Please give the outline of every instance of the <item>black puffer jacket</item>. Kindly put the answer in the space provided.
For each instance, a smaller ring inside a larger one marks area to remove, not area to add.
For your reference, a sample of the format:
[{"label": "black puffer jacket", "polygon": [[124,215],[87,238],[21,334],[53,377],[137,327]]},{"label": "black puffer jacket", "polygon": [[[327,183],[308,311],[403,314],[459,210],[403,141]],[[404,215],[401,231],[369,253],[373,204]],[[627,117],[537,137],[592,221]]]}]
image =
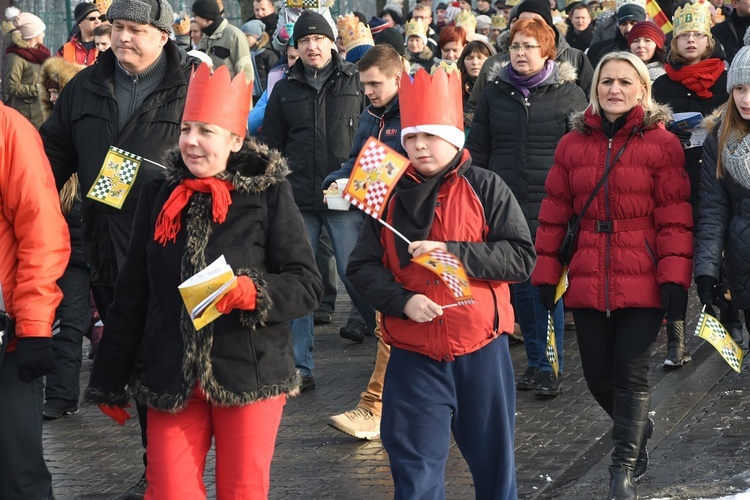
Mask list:
[{"label": "black puffer jacket", "polygon": [[295,201],[301,210],[327,210],[320,188],[328,174],[341,168],[342,164],[348,160],[360,115],[365,108],[365,96],[362,90],[356,65],[343,61],[336,52],[332,50],[332,62],[335,66],[333,72],[318,93],[314,87],[306,81],[302,58],[289,71],[287,78],[278,82],[269,98],[261,132],[261,139],[271,147],[282,152],[288,162],[291,173],[288,179],[292,186]]},{"label": "black puffer jacket", "polygon": [[[226,220],[220,224],[213,221],[211,193],[194,193],[182,214],[182,227],[174,241],[164,246],[154,240],[155,223],[162,207],[181,179],[192,177],[177,151],[171,153],[167,179],[156,180],[144,186],[135,219],[130,247],[115,291],[115,296],[92,372],[86,399],[94,403],[121,404],[127,400],[126,385],[133,369],[139,344],[143,343],[144,368],[142,378],[131,388],[137,400],[159,410],[178,411],[184,408],[196,384],[202,388],[209,400],[220,405],[243,405],[261,399],[296,391],[298,386],[288,321],[313,311],[322,298],[322,285],[310,245],[303,236],[305,228],[285,176],[289,172],[281,155],[250,138],[240,152],[230,157],[226,171],[216,176],[234,184]],[[236,275],[249,275],[257,289],[257,308],[253,311],[233,310],[196,332],[180,296],[177,285],[204,268],[223,254]],[[267,209],[263,218],[264,190]]]},{"label": "black puffer jacket", "polygon": [[[700,97],[680,83],[673,80],[666,74],[658,78],[653,82],[652,91],[652,98],[660,103],[669,105],[673,113],[692,112],[699,112],[705,117],[710,116],[716,109],[727,101],[728,95],[726,90],[727,82],[727,72],[725,71],[718,79],[710,89],[713,94],[711,98],[705,99]],[[694,220],[697,219],[697,209],[699,196],[700,180],[703,151],[702,147],[696,147],[685,150],[686,163],[685,168],[689,176],[691,187],[691,193],[690,202],[693,207]],[[715,55],[720,55],[723,60],[723,52],[719,48]]]},{"label": "black puffer jacket", "polygon": [[717,133],[720,127],[725,107],[721,108],[705,121],[710,134],[704,143],[699,208],[696,226],[695,245],[695,277],[709,276],[721,282],[720,270],[722,257],[727,269],[726,275],[733,303],[738,309],[746,309],[750,307],[750,188],[742,185],[726,171],[722,179],[716,179],[716,165],[719,153]]},{"label": "black puffer jacket", "polygon": [[[160,85],[145,100],[139,109],[134,112],[122,131],[118,134],[118,109],[113,87],[116,58],[111,50],[100,55],[97,63],[82,70],[65,86],[49,118],[39,130],[59,189],[74,172],[78,172],[83,196],[87,194],[100,171],[109,147],[113,146],[160,163],[168,150],[177,145],[188,80],[194,59],[190,58],[170,40],[163,49],[167,60],[167,72]],[[92,270],[92,282],[99,285],[113,285],[125,257],[135,210],[141,187],[149,180],[164,177],[164,169],[144,161],[140,167],[133,186],[122,208],[117,209],[84,197],[82,212],[84,224],[84,254]]]},{"label": "black puffer jacket", "polygon": [[481,97],[466,147],[471,153],[474,166],[488,169],[498,174],[509,186],[520,205],[534,238],[538,225],[537,220],[541,204],[545,196],[545,181],[549,170],[552,166],[555,150],[559,141],[570,129],[568,120],[571,115],[586,108],[587,102],[582,90],[575,83],[576,71],[568,62],[562,62],[556,69],[527,99],[510,83],[508,76],[508,66],[497,63],[488,73],[495,76],[493,83],[486,88]]},{"label": "black puffer jacket", "polygon": [[731,64],[738,50],[744,46],[743,39],[747,30],[750,18],[737,16],[736,10],[727,17],[725,21],[717,24],[711,29],[712,34],[717,41],[719,41],[725,52],[727,62]]}]

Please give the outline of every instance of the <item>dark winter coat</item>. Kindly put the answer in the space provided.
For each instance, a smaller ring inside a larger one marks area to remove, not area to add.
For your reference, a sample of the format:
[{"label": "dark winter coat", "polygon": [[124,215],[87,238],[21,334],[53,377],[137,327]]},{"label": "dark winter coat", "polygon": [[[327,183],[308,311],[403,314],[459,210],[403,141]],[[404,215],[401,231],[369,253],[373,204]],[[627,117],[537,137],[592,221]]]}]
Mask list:
[{"label": "dark winter coat", "polygon": [[257,46],[250,51],[252,57],[255,74],[256,82],[254,80],[254,85],[253,98],[257,101],[260,97],[267,87],[268,75],[271,69],[275,66],[279,59],[278,55],[271,49],[270,38],[267,33],[263,32]]},{"label": "dark winter coat", "polygon": [[414,55],[407,50],[404,56],[410,65],[409,74],[414,75],[418,69],[422,68],[429,72],[433,66],[433,65],[438,63],[440,59],[436,56],[434,52],[430,47],[426,45],[422,52],[416,55]]},{"label": "dark winter coat", "polygon": [[[471,155],[464,149],[457,167],[443,174],[434,209],[435,216],[426,239],[447,242],[447,249],[461,261],[465,268],[476,303],[445,309],[439,320],[417,323],[403,315],[406,302],[417,293],[423,294],[440,305],[455,303],[456,299],[448,287],[439,280],[433,272],[415,263],[402,268],[397,253],[394,234],[370,217],[366,218],[359,240],[350,257],[346,274],[357,289],[374,308],[382,313],[381,325],[384,340],[387,344],[426,355],[435,360],[452,361],[455,357],[478,350],[502,333],[511,333],[515,321],[507,282],[525,282],[533,268],[535,256],[529,231],[520,209],[507,185],[495,174],[486,170],[471,167]],[[404,222],[393,218],[395,199],[400,196],[407,197],[411,193],[397,185],[388,203],[386,220],[396,228]],[[416,176],[412,166],[404,176]]]},{"label": "dark winter coat", "polygon": [[[536,240],[538,259],[531,278],[534,285],[556,285],[562,273],[562,266],[558,254],[570,217],[579,214],[605,170],[605,165],[625,149],[586,212],[577,235],[574,254],[568,270],[569,286],[564,297],[566,308],[590,308],[604,312],[627,308],[661,308],[660,284],[677,283],[687,290],[691,282],[693,248],[691,208],[688,202],[689,184],[684,168],[684,155],[678,139],[662,127],[672,119],[669,110],[660,106],[647,115],[641,106],[635,106],[628,114],[624,125],[609,140],[602,129],[602,118],[589,109],[573,118],[574,130],[563,137],[555,154],[555,162],[546,181],[547,198],[542,203]],[[596,231],[596,221],[611,222],[612,232]]]},{"label": "dark winter coat", "polygon": [[700,197],[695,240],[695,277],[709,276],[721,282],[720,269],[723,260],[727,268],[726,276],[733,303],[737,308],[742,310],[750,308],[750,216],[750,189],[736,181],[726,169],[722,179],[716,179],[716,166],[719,153],[717,132],[720,128],[725,107],[721,107],[705,121],[709,134],[704,144]]},{"label": "dark winter coat", "polygon": [[725,52],[726,59],[729,65],[740,48],[744,46],[743,40],[750,18],[740,18],[734,10],[726,19],[725,21],[715,25],[711,30],[711,32],[715,39],[719,41]]},{"label": "dark winter coat", "polygon": [[[116,59],[112,50],[101,53],[98,63],[79,72],[62,91],[52,113],[40,130],[46,153],[52,166],[58,190],[75,171],[79,176],[82,193],[86,195],[100,171],[109,147],[113,146],[160,163],[168,150],[177,144],[192,60],[172,42],[168,41],[163,50],[167,60],[167,72],[161,83],[132,115],[122,131],[118,134],[118,106],[114,94],[114,75]],[[141,188],[146,181],[164,176],[165,170],[148,162],[142,162],[134,183],[122,208],[117,209],[84,197],[83,207],[84,231],[84,253],[92,271],[92,283],[100,285],[112,286],[125,257],[136,206]]]},{"label": "dark winter coat", "polygon": [[[728,94],[726,90],[727,82],[727,73],[726,70],[710,89],[714,96],[706,100],[700,97],[680,83],[673,80],[666,74],[658,78],[653,82],[652,91],[652,96],[654,100],[660,103],[669,105],[674,113],[687,112],[699,112],[705,117],[710,116],[714,110],[726,102],[728,98]],[[703,151],[701,147],[685,149],[685,168],[690,179],[691,191],[690,202],[693,207],[694,219],[697,219],[697,209],[699,196],[700,178]]]},{"label": "dark winter coat", "polygon": [[269,98],[261,132],[261,139],[271,147],[282,152],[288,162],[291,173],[288,179],[292,186],[295,201],[301,210],[327,210],[320,189],[324,179],[348,160],[360,115],[365,108],[365,98],[360,82],[357,66],[344,61],[336,52],[332,50],[332,62],[335,66],[333,72],[319,93],[305,78],[302,58],[288,71],[287,78],[278,82]]},{"label": "dark winter coat", "polygon": [[[583,90],[585,95],[589,95],[589,91],[592,83],[593,73],[593,69],[587,57],[582,51],[572,48],[561,34],[557,33],[557,40],[555,61],[558,63],[567,62],[571,64],[576,71],[577,78],[576,83]],[[467,105],[464,110],[467,121],[467,126],[470,126],[475,111],[481,95],[486,86],[492,83],[494,79],[490,77],[489,72],[496,61],[506,62],[510,62],[509,53],[502,54],[498,53],[488,58],[485,62],[477,78]]]},{"label": "dark winter coat", "polygon": [[[310,245],[303,236],[305,228],[299,211],[293,202],[290,186],[285,180],[288,170],[280,154],[249,138],[239,153],[231,155],[226,170],[216,176],[234,184],[226,220],[220,224],[213,221],[211,193],[194,193],[182,214],[182,227],[174,241],[163,245],[154,240],[154,227],[162,207],[182,178],[193,178],[176,150],[170,154],[167,178],[148,183],[142,190],[126,260],[116,286],[115,299],[108,312],[108,319],[92,372],[86,398],[89,402],[121,405],[129,398],[124,386],[129,383],[139,345],[143,342],[144,374],[130,389],[136,400],[156,409],[174,412],[184,409],[196,384],[204,391],[209,401],[221,405],[244,405],[260,399],[296,392],[298,388],[289,322],[314,310],[322,299],[322,285]],[[257,307],[253,311],[235,310],[196,331],[180,296],[178,285],[204,268],[223,254],[236,275],[249,275],[257,289]],[[265,201],[267,209],[264,219],[262,205]]]},{"label": "dark winter coat", "polygon": [[618,28],[613,39],[605,40],[597,43],[590,46],[587,55],[591,63],[592,67],[596,67],[600,60],[608,53],[619,51],[625,51],[629,52],[629,46],[626,37],[623,36]]},{"label": "dark winter coat", "polygon": [[327,189],[329,185],[337,179],[348,178],[351,174],[356,159],[369,137],[374,137],[404,156],[408,156],[401,143],[401,124],[399,99],[397,95],[385,108],[376,108],[371,105],[366,108],[360,116],[354,142],[348,159],[339,170],[332,173],[325,179],[322,185],[322,189]]},{"label": "dark winter coat", "polygon": [[589,47],[593,38],[593,35],[595,27],[595,23],[592,21],[590,25],[583,31],[578,34],[568,21],[568,29],[565,37],[570,46],[577,49],[585,52]]},{"label": "dark winter coat", "polygon": [[545,195],[544,184],[549,170],[552,166],[555,149],[562,136],[569,131],[569,116],[586,108],[587,100],[581,89],[575,84],[576,76],[575,70],[567,61],[555,66],[556,70],[526,99],[510,82],[508,75],[508,66],[497,62],[488,74],[495,75],[493,84],[487,86],[480,99],[466,147],[471,153],[474,166],[488,169],[498,174],[508,185],[522,208],[533,238],[538,225],[537,218],[542,201]]}]

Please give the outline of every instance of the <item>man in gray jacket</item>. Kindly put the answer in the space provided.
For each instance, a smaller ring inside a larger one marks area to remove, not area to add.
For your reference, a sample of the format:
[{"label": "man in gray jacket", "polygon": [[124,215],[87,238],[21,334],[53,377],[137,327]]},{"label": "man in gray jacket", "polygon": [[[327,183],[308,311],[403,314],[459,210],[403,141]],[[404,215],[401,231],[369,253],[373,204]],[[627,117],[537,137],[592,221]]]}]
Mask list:
[{"label": "man in gray jacket", "polygon": [[228,67],[232,79],[236,74],[244,73],[247,83],[254,79],[254,74],[249,46],[243,32],[238,28],[230,24],[221,14],[220,9],[216,0],[197,0],[192,7],[195,22],[204,34],[198,48],[209,55],[213,60],[221,62]]}]

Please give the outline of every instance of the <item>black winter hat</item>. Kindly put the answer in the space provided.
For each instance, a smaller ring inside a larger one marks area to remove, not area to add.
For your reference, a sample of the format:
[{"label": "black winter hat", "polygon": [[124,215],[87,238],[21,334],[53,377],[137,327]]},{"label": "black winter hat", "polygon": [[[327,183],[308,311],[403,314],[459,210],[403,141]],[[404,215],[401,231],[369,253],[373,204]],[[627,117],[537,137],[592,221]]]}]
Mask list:
[{"label": "black winter hat", "polygon": [[387,44],[391,46],[403,57],[405,53],[405,45],[403,36],[395,28],[388,28],[372,36],[376,45],[381,44]]},{"label": "black winter hat", "polygon": [[82,2],[77,4],[74,10],[74,18],[77,24],[81,23],[91,12],[99,12],[97,6],[93,3],[86,2]]},{"label": "black winter hat", "polygon": [[299,17],[294,24],[293,36],[295,49],[298,48],[298,40],[309,35],[323,35],[327,37],[332,41],[336,40],[331,26],[328,22],[322,15],[310,10],[305,10]]},{"label": "black winter hat", "polygon": [[193,3],[192,8],[193,14],[211,21],[218,20],[221,16],[220,8],[216,0],[198,0]]},{"label": "black winter hat", "polygon": [[523,3],[518,4],[517,17],[519,17],[522,12],[529,12],[539,14],[550,27],[555,31],[555,27],[553,22],[549,0],[523,0]]}]

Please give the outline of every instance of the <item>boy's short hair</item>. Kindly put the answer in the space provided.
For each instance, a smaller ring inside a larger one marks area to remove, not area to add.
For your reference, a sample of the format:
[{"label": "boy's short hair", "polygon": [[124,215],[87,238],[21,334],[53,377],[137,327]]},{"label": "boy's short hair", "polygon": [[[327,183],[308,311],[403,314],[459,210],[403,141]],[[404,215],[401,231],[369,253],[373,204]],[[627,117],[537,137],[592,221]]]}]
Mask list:
[{"label": "boy's short hair", "polygon": [[402,58],[394,48],[387,44],[380,44],[373,47],[366,51],[357,63],[358,68],[360,72],[368,70],[373,67],[377,67],[386,77],[391,78],[404,69]]},{"label": "boy's short hair", "polygon": [[112,25],[110,24],[102,24],[94,29],[93,35],[96,36],[108,36],[111,38],[112,29]]},{"label": "boy's short hair", "polygon": [[427,12],[432,18],[432,11],[429,5],[423,4],[417,4],[412,10],[412,15],[417,11],[423,11]]}]

